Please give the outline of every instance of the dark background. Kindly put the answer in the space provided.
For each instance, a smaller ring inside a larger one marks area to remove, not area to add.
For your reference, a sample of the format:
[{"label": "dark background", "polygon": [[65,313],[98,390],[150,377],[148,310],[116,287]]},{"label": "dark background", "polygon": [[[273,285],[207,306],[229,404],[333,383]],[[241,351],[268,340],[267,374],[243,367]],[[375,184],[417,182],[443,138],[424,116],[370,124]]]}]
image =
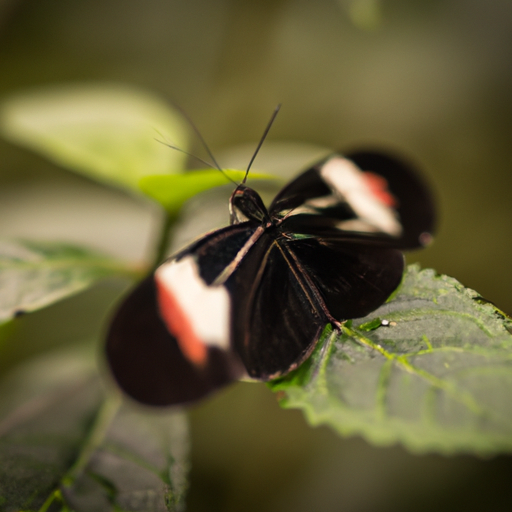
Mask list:
[{"label": "dark background", "polygon": [[[220,159],[237,153],[231,148],[254,146],[274,106],[281,101],[284,106],[271,132],[267,152],[277,142],[296,141],[314,153],[317,146],[336,149],[369,143],[398,149],[416,159],[436,189],[442,219],[434,245],[408,258],[458,279],[512,314],[510,258],[512,231],[512,3],[508,0],[481,2],[470,0],[244,0],[74,0],[0,0],[0,96],[37,86],[100,80],[137,85],[168,98],[189,114]],[[341,439],[326,428],[309,428],[299,412],[281,410],[263,385],[239,384],[192,409],[192,474],[190,511],[287,510],[312,511],[511,510],[512,461],[504,456],[485,461],[468,456],[411,455],[400,447],[374,448],[360,438]],[[0,141],[0,236],[24,235],[89,243],[127,258],[145,258],[155,229],[154,212],[146,205],[66,173],[36,156]],[[94,335],[102,329],[104,307],[120,292],[114,285],[103,285],[80,297],[33,315],[19,330],[17,341],[27,340],[24,350],[6,352],[2,368],[38,350]]]}]

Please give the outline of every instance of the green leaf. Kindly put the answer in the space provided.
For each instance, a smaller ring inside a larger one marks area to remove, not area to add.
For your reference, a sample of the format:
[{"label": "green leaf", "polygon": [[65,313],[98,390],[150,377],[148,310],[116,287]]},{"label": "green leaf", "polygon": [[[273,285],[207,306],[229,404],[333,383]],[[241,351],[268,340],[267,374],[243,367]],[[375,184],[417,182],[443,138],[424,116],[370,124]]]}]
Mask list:
[{"label": "green leaf", "polygon": [[90,348],[47,355],[23,366],[0,382],[0,509],[5,512],[47,510],[54,510],[57,504],[61,510],[71,509],[76,512],[139,511],[174,511],[183,509],[186,486],[187,428],[184,416],[178,413],[150,414],[120,402],[118,396],[105,396],[94,363],[94,352]]},{"label": "green leaf", "polygon": [[[207,169],[205,170],[195,170],[183,174],[147,176],[140,180],[139,185],[142,191],[147,195],[162,205],[167,212],[172,216],[176,216],[179,212],[185,202],[199,193],[229,183],[227,177],[236,182],[241,182],[245,176],[245,171],[233,170],[224,170],[221,172],[216,169]],[[275,176],[259,173],[250,173],[251,179],[274,180]]]},{"label": "green leaf", "polygon": [[8,140],[38,152],[60,165],[101,182],[138,192],[138,182],[142,176],[174,172],[183,170],[186,155],[170,148],[156,140],[168,141],[185,151],[187,147],[187,130],[181,115],[164,102],[150,94],[126,86],[106,84],[55,87],[35,90],[7,98],[0,106],[0,131]]},{"label": "green leaf", "polygon": [[447,454],[466,452],[486,455],[512,451],[512,321],[498,309],[452,278],[410,266],[395,297],[367,317],[347,322],[340,336],[326,329],[324,344],[320,344],[311,358],[295,372],[270,384],[273,389],[280,392],[283,407],[303,408],[311,424],[328,424],[343,435],[361,434],[374,444],[383,445],[399,442],[415,452],[437,451]]},{"label": "green leaf", "polygon": [[136,272],[117,260],[74,246],[65,244],[6,240],[0,240],[0,324],[22,313],[34,311],[49,305],[68,296],[75,294],[91,286],[97,281],[106,277],[123,275],[136,276]]}]

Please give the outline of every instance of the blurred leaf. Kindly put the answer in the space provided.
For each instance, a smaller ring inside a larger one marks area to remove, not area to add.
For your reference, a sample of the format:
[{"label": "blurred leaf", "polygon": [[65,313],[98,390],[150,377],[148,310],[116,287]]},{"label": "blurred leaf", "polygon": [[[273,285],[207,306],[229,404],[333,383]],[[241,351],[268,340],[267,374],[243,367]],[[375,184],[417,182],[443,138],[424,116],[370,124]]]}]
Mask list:
[{"label": "blurred leaf", "polygon": [[99,181],[138,192],[138,182],[141,177],[150,174],[163,174],[183,170],[186,155],[159,143],[157,139],[169,140],[172,144],[183,150],[187,148],[186,126],[181,116],[166,103],[148,93],[122,85],[100,84],[55,87],[36,90],[7,98],[0,106],[0,130],[7,139],[38,152],[64,167]]},{"label": "blurred leaf", "polygon": [[121,407],[118,397],[104,397],[91,350],[76,351],[45,356],[23,366],[0,382],[0,509],[6,512],[22,510],[56,510],[55,506],[60,504],[59,510],[72,509],[76,512],[131,511],[173,511],[183,509],[186,482],[187,430],[184,416],[180,414],[148,414],[125,405]]},{"label": "blurred leaf", "polygon": [[[215,187],[226,185],[228,182],[227,176],[237,183],[241,182],[245,176],[245,171],[233,170],[224,170],[221,172],[216,169],[208,169],[191,171],[184,174],[147,176],[141,179],[139,185],[142,191],[147,195],[162,205],[171,216],[177,215],[185,202],[197,194]],[[249,178],[267,180],[276,178],[274,176],[265,174],[251,173]]]},{"label": "blurred leaf", "polygon": [[129,275],[135,276],[136,272],[117,260],[74,246],[65,244],[6,240],[0,240],[0,323],[5,322],[20,314],[37,310],[93,285],[96,281],[110,276]]},{"label": "blurred leaf", "polygon": [[467,452],[485,455],[512,451],[512,322],[502,312],[454,279],[411,265],[395,298],[366,317],[347,322],[341,335],[325,333],[326,341],[301,368],[284,378],[270,383],[273,390],[282,392],[282,406],[302,408],[312,424],[328,424],[343,435],[360,434],[375,444],[384,445],[400,442],[415,452],[438,451],[447,454]]}]

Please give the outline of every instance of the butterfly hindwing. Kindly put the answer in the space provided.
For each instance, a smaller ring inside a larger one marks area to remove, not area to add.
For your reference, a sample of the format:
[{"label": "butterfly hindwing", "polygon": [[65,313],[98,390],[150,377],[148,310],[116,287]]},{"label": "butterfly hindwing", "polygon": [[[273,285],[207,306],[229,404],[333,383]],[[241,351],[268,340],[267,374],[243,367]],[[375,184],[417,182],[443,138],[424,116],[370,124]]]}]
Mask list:
[{"label": "butterfly hindwing", "polygon": [[288,371],[304,360],[310,353],[327,322],[325,314],[311,303],[306,290],[294,274],[295,270],[284,256],[280,244],[269,235],[263,235],[264,239],[249,252],[226,284],[233,298],[232,332],[234,347],[241,358],[250,377],[265,380]]},{"label": "butterfly hindwing", "polygon": [[339,322],[349,319],[365,316],[384,303],[401,281],[404,265],[404,258],[399,250],[378,244],[371,239],[348,243],[340,237],[334,238],[312,237],[286,241],[285,246],[296,262],[299,276],[306,276],[318,292],[331,318]]},{"label": "butterfly hindwing", "polygon": [[324,327],[329,323],[365,315],[380,306],[400,283],[404,264],[402,253],[395,249],[376,245],[373,241],[348,244],[338,239],[300,238],[296,239],[284,237],[277,239],[270,238],[264,243],[255,247],[244,259],[235,273],[227,284],[236,300],[233,304],[232,328],[234,345],[251,377],[265,380],[288,372],[302,362],[311,352]]}]

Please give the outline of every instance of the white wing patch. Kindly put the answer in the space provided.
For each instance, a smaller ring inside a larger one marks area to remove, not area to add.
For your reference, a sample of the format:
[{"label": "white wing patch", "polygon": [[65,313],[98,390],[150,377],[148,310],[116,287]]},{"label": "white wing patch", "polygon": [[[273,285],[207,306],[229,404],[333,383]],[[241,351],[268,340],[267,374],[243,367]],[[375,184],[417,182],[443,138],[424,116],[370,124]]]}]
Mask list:
[{"label": "white wing patch", "polygon": [[227,350],[230,346],[229,328],[230,300],[227,290],[222,286],[207,286],[199,274],[197,264],[192,256],[186,256],[180,260],[162,264],[155,272],[155,278],[160,286],[164,288],[167,294],[172,297],[188,321],[189,326],[196,338],[206,345],[219,347]]},{"label": "white wing patch", "polygon": [[393,236],[399,236],[402,231],[402,227],[395,214],[392,208],[380,201],[364,178],[364,174],[354,163],[347,159],[338,157],[334,157],[326,162],[321,168],[320,173],[325,182],[338,194],[348,202],[354,211],[362,220],[367,222],[378,229]]}]

